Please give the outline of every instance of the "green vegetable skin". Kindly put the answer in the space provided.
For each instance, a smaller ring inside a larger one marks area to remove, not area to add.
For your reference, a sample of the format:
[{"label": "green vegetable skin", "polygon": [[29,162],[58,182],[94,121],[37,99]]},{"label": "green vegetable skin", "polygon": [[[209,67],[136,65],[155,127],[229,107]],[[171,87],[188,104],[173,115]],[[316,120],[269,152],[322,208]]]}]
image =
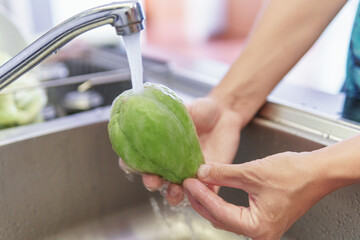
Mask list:
[{"label": "green vegetable skin", "polygon": [[[46,104],[47,100],[46,94],[44,90],[40,88],[33,88],[26,90],[19,90],[14,93],[8,94],[0,95],[0,129],[21,125],[37,122],[42,120],[41,112],[43,108]],[[21,77],[7,87],[8,90],[16,88],[20,88],[38,84],[38,80],[29,74],[25,76]],[[7,53],[0,51],[0,66],[11,58]]]},{"label": "green vegetable skin", "polygon": [[111,143],[114,150],[123,160],[128,166],[142,173],[149,173],[158,175],[174,183],[182,183],[184,179],[196,176],[197,169],[204,161],[194,124],[186,108],[180,99],[169,89],[163,85],[150,83],[145,83],[143,92],[139,93],[135,93],[131,90],[123,92],[113,103],[108,130]]}]

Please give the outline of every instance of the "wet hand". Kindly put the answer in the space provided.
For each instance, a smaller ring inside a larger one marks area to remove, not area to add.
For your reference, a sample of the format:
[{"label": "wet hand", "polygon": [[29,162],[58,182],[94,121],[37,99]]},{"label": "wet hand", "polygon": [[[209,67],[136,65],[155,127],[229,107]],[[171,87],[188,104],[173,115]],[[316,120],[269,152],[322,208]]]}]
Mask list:
[{"label": "wet hand", "polygon": [[[213,225],[219,228],[239,234],[248,236],[255,240],[270,239],[279,239],[289,229],[291,225],[324,196],[329,193],[326,182],[317,168],[313,166],[314,160],[311,153],[282,153],[259,160],[237,165],[229,164],[205,164],[200,167],[198,173],[198,179],[188,179],[184,181],[184,188],[194,209],[205,218],[212,222]],[[226,202],[206,186],[208,185],[223,186],[242,189],[249,194],[249,207],[237,206]]]},{"label": "wet hand", "polygon": [[[240,132],[242,124],[239,114],[233,111],[225,106],[220,104],[216,99],[208,97],[209,98],[201,98],[196,100],[187,106],[189,112],[194,122],[206,163],[231,163],[233,160],[237,151],[240,139]],[[172,205],[178,205],[183,199],[184,195],[182,186],[174,184],[170,184],[166,196],[167,201]],[[142,178],[146,188],[152,191],[158,190],[163,186],[164,182],[159,176],[144,174]]]}]

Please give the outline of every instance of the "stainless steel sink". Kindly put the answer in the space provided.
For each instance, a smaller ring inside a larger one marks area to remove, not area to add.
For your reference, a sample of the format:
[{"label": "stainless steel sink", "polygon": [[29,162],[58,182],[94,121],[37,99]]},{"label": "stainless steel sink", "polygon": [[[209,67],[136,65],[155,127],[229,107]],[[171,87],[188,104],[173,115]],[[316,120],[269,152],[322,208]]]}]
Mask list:
[{"label": "stainless steel sink", "polygon": [[[149,199],[154,196],[161,205],[161,197],[144,189],[138,176],[132,183],[118,167],[118,159],[112,150],[107,136],[107,123],[109,111],[109,106],[47,122],[0,131],[0,239],[66,239],[191,239],[191,230],[185,223],[192,219],[194,228],[195,239],[243,239],[223,232],[213,233],[212,227],[189,209],[179,215],[166,210],[170,223],[156,215],[152,210]],[[242,138],[236,162],[245,162],[283,151],[306,151],[317,149],[359,132],[359,126],[321,115],[312,113],[301,108],[291,107],[271,101],[267,103],[257,116],[242,133]],[[360,211],[359,204],[360,185],[355,185],[334,193],[322,200],[294,225],[287,233],[285,239],[357,239],[360,235]],[[175,71],[148,74],[148,80],[160,82],[174,89],[186,101],[205,94],[212,88],[196,78]],[[227,200],[236,204],[247,205],[247,195],[241,191],[223,188],[220,194]],[[187,232],[189,236],[180,235],[176,238],[176,234]],[[171,220],[180,216],[185,216],[182,220]],[[207,237],[210,231],[212,238]]]}]

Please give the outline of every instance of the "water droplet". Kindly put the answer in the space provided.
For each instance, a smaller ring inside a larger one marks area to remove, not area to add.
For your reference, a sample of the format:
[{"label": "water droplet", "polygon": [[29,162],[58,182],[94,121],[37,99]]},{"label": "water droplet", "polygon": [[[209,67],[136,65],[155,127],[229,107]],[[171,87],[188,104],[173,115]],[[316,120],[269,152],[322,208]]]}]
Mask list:
[{"label": "water droplet", "polygon": [[134,180],[134,176],[133,174],[135,171],[126,165],[120,157],[119,159],[119,165],[121,169],[125,172],[126,176],[127,179],[131,182],[135,181]]}]

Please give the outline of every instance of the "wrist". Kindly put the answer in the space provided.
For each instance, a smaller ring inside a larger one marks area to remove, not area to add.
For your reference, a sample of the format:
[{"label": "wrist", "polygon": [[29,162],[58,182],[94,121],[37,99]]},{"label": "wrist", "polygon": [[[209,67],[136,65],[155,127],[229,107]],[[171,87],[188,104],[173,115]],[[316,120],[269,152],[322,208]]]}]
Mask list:
[{"label": "wrist", "polygon": [[328,166],[322,155],[319,155],[318,151],[314,151],[312,152],[308,152],[300,153],[301,157],[304,161],[306,170],[309,174],[311,176],[309,182],[308,186],[311,187],[311,191],[315,192],[319,196],[318,200],[339,188],[334,186],[335,179],[332,175],[328,170]]},{"label": "wrist", "polygon": [[247,115],[246,110],[242,109],[239,109],[236,105],[236,103],[237,99],[229,94],[227,95],[218,94],[213,91],[207,97],[220,109],[221,113],[220,115],[229,119],[233,119],[236,124],[239,128],[241,130],[248,123],[250,119]]},{"label": "wrist", "polygon": [[304,209],[308,209],[323,198],[334,190],[329,182],[329,178],[324,170],[324,166],[320,165],[320,162],[317,157],[315,152],[302,152],[298,153],[293,153],[285,155],[287,160],[291,163],[288,169],[285,168],[289,175],[284,175],[290,177],[287,181],[290,185],[289,186],[289,194],[294,197],[295,201],[300,198],[304,205]]},{"label": "wrist", "polygon": [[213,89],[209,95],[210,97],[216,99],[223,106],[237,113],[243,118],[243,127],[249,122],[264,103],[268,95],[274,87],[274,81],[265,81],[266,78],[263,74],[261,69],[256,62],[256,57],[255,59],[245,50],[236,62],[231,67],[221,82]]},{"label": "wrist", "polygon": [[323,182],[324,187],[328,193],[349,185],[359,183],[360,181],[360,166],[358,145],[360,141],[359,135],[358,137],[343,141],[333,145],[314,151],[310,154],[312,163],[319,180]]},{"label": "wrist", "polygon": [[241,119],[241,128],[245,127],[250,121],[254,116],[261,105],[257,106],[251,98],[246,96],[246,95],[241,93],[241,90],[224,88],[220,85],[215,87],[208,97],[216,101],[219,106],[226,111],[234,113],[237,117]]}]

